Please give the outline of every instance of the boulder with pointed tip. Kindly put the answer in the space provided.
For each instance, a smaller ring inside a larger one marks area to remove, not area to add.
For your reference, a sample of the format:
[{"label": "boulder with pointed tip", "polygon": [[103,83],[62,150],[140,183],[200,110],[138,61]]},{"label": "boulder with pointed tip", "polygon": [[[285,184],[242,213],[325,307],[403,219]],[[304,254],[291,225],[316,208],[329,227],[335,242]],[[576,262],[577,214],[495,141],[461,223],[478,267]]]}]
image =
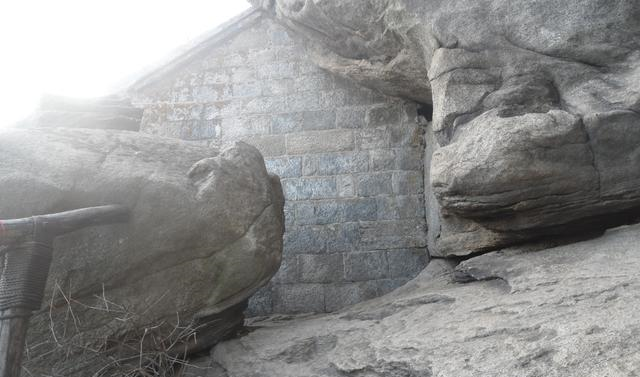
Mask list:
[{"label": "boulder with pointed tip", "polygon": [[106,204],[123,204],[131,209],[130,223],[83,230],[57,239],[43,309],[32,318],[29,334],[29,351],[25,366],[34,375],[88,376],[103,368],[102,373],[137,354],[135,364],[150,364],[155,356],[183,354],[210,347],[243,322],[242,310],[248,298],[269,280],[279,267],[282,249],[283,221],[283,197],[279,179],[267,173],[262,156],[255,148],[243,143],[220,148],[189,144],[182,141],[123,131],[68,129],[4,130],[0,133],[0,212],[2,218],[17,218]]}]

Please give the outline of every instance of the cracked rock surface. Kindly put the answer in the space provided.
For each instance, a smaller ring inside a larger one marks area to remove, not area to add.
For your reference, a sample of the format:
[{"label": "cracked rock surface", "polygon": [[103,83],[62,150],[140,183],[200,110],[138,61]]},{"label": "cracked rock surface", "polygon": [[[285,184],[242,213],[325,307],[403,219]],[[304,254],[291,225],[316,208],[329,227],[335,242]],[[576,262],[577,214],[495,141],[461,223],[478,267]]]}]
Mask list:
[{"label": "cracked rock surface", "polygon": [[543,235],[573,232],[585,223],[624,211],[637,211],[640,201],[638,193],[640,126],[640,4],[634,0],[588,0],[584,1],[514,0],[413,1],[408,0],[332,1],[313,0],[252,0],[290,28],[308,39],[312,58],[325,69],[393,95],[433,104],[433,156],[430,160],[431,204],[429,211],[436,213],[430,222],[431,254],[437,256],[466,255],[533,239]]},{"label": "cracked rock surface", "polygon": [[[0,131],[0,213],[3,218],[17,218],[107,204],[123,204],[131,209],[130,223],[90,228],[61,237],[56,241],[43,310],[32,317],[29,333],[29,351],[25,365],[31,375],[64,376],[88,376],[108,365],[114,366],[132,354],[137,355],[147,349],[176,354],[209,347],[242,322],[242,309],[247,299],[273,276],[280,264],[283,232],[283,198],[279,179],[268,175],[261,154],[253,147],[240,142],[220,149],[126,131],[67,129],[7,130]],[[189,326],[201,326],[197,339],[187,336]],[[111,375],[106,368],[101,375]]]},{"label": "cracked rock surface", "polygon": [[507,249],[470,259],[453,268],[441,260],[435,260],[414,280],[390,294],[329,315],[298,317],[274,317],[253,323],[253,331],[241,338],[221,343],[212,352],[212,368],[206,376],[227,377],[390,377],[440,377],[543,376],[547,377],[630,376],[640,373],[640,317],[636,314],[640,300],[640,279],[637,272],[640,267],[640,225],[616,228],[595,239],[538,251]]}]

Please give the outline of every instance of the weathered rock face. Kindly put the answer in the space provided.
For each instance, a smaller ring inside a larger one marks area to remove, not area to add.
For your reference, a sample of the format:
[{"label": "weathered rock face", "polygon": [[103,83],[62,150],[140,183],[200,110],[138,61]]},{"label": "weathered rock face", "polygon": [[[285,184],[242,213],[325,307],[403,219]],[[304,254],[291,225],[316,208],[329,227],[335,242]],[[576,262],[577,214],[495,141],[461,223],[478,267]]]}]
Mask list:
[{"label": "weathered rock face", "polygon": [[470,377],[537,376],[630,376],[640,372],[639,351],[640,319],[637,314],[640,284],[637,272],[640,267],[640,225],[615,229],[596,239],[539,251],[505,250],[470,259],[453,270],[442,260],[434,260],[421,275],[407,285],[388,295],[331,315],[295,318],[274,318],[254,323],[256,330],[241,338],[219,344],[213,352],[213,370],[206,376],[263,377],[412,376],[419,377],[442,376]]},{"label": "weathered rock face", "polygon": [[425,62],[431,59],[432,50],[437,49],[437,41],[428,35],[422,24],[416,19],[410,22],[404,18],[409,15],[401,5],[393,6],[389,0],[350,1],[260,0],[252,0],[251,3],[275,14],[287,26],[307,36],[318,44],[309,46],[309,52],[318,65],[339,75],[349,77],[364,85],[381,89],[388,94],[412,99],[425,103],[430,102],[431,94]]},{"label": "weathered rock face", "polygon": [[242,307],[253,293],[267,282],[277,270],[281,259],[283,229],[283,197],[278,177],[268,175],[262,157],[254,147],[239,142],[223,150],[129,132],[71,129],[3,130],[0,135],[0,213],[2,218],[17,218],[103,204],[123,204],[132,210],[129,224],[91,229],[70,234],[57,240],[46,296],[46,307],[32,319],[29,337],[30,352],[25,364],[33,375],[87,376],[102,368],[104,375],[121,360],[124,364],[134,352],[145,363],[157,355],[189,352],[210,346],[242,322]]},{"label": "weathered rock face", "polygon": [[429,210],[440,211],[439,228],[430,223],[434,244],[430,250],[433,255],[462,255],[523,241],[543,234],[560,233],[570,227],[592,218],[635,209],[640,205],[638,160],[640,140],[640,24],[640,3],[633,0],[598,0],[557,2],[549,0],[496,0],[444,2],[440,1],[386,0],[361,2],[345,1],[285,0],[265,1],[254,0],[254,4],[269,10],[279,19],[313,41],[314,58],[322,67],[388,93],[433,104],[433,129],[438,149],[431,160],[431,191],[439,204]]}]

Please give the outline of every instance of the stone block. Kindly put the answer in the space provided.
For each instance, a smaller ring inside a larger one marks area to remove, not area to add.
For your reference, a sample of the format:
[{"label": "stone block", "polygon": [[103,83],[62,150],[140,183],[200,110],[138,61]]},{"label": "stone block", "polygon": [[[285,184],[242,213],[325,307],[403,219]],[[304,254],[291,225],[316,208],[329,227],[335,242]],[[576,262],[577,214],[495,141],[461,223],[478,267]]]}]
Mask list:
[{"label": "stone block", "polygon": [[160,135],[160,131],[161,131],[159,123],[150,122],[143,119],[143,120],[140,125],[140,132],[149,133],[147,134],[156,135]]},{"label": "stone block", "polygon": [[284,97],[279,96],[267,96],[263,97],[259,97],[247,100],[244,105],[244,113],[249,114],[268,114],[281,113],[286,111],[286,106]]},{"label": "stone block", "polygon": [[344,207],[343,211],[344,215],[344,221],[348,222],[365,221],[372,221],[378,218],[376,198],[358,198],[356,199],[350,199],[341,201],[340,204]]},{"label": "stone block", "polygon": [[401,148],[395,150],[396,158],[396,163],[395,168],[398,170],[414,171],[418,171],[422,172],[424,169],[424,147],[413,147],[409,148]]},{"label": "stone block", "polygon": [[294,79],[288,78],[282,79],[262,80],[263,85],[262,89],[265,96],[284,96],[288,94],[296,92],[296,85]]},{"label": "stone block", "polygon": [[393,220],[387,221],[365,222],[360,222],[360,239],[358,247],[361,250],[405,248],[421,248],[426,247],[427,239],[427,227],[425,219],[415,219],[411,220]]},{"label": "stone block", "polygon": [[362,128],[365,126],[365,122],[366,108],[362,107],[344,107],[336,109],[336,128]]},{"label": "stone block", "polygon": [[366,126],[371,128],[382,127],[388,127],[394,125],[401,124],[402,120],[403,110],[401,106],[396,104],[386,104],[382,105],[377,105],[370,108],[366,114]]},{"label": "stone block", "polygon": [[285,202],[284,209],[285,221],[285,225],[287,229],[295,224],[295,207],[294,203],[290,202]]},{"label": "stone block", "polygon": [[211,85],[204,85],[196,86],[191,89],[191,95],[192,101],[197,102],[206,103],[210,102],[227,100],[232,98],[233,94],[232,87],[228,85],[224,84],[213,84]]},{"label": "stone block", "polygon": [[342,222],[343,214],[343,207],[338,202],[330,200],[324,200],[320,201],[302,202],[296,204],[296,222],[300,225],[316,225],[337,223]]},{"label": "stone block", "polygon": [[[167,97],[170,103],[190,103],[194,102],[193,95],[191,87],[179,87],[177,88],[172,88],[169,92]],[[157,99],[161,100],[166,100],[164,96]]]},{"label": "stone block", "polygon": [[221,122],[222,134],[223,139],[231,141],[245,136],[254,135],[265,135],[269,134],[271,120],[269,116],[264,116],[259,115],[255,116],[244,116],[227,118],[223,118]]},{"label": "stone block", "polygon": [[298,256],[299,276],[300,281],[306,283],[332,283],[342,281],[344,277],[343,253],[335,253],[333,254],[323,254],[319,255],[315,254],[304,254]]},{"label": "stone block", "polygon": [[167,106],[162,104],[153,104],[148,106],[144,108],[142,117],[141,122],[142,124],[147,123],[158,123],[162,121],[166,120]]},{"label": "stone block", "polygon": [[424,147],[424,130],[414,124],[414,125],[401,124],[397,127],[388,129],[389,133],[389,139],[388,139],[390,147],[417,147],[421,146]]},{"label": "stone block", "polygon": [[222,61],[224,67],[235,67],[246,66],[248,63],[247,54],[238,52],[232,52],[230,53],[226,53]]},{"label": "stone block", "polygon": [[259,65],[268,63],[277,60],[277,50],[269,46],[264,46],[260,49],[254,49],[247,52],[247,61],[254,65]]},{"label": "stone block", "polygon": [[325,288],[325,309],[330,312],[335,311],[350,305],[377,297],[378,295],[378,287],[376,282],[358,282],[354,283],[346,283],[326,285]]},{"label": "stone block", "polygon": [[327,110],[345,106],[348,101],[345,92],[341,90],[329,90],[320,92],[319,104],[319,108]]},{"label": "stone block", "polygon": [[162,100],[167,101],[167,100],[171,103],[189,103],[193,102],[192,88],[188,87],[175,87],[170,90],[167,94],[156,96],[154,100]]},{"label": "stone block", "polygon": [[200,120],[202,119],[203,105],[199,104],[174,104],[167,109],[165,120],[170,121]]},{"label": "stone block", "polygon": [[272,157],[281,156],[286,154],[286,149],[285,138],[280,135],[265,135],[261,136],[252,136],[244,137],[243,140],[249,144],[255,146],[261,153],[265,157]]},{"label": "stone block", "polygon": [[196,86],[202,84],[203,74],[199,72],[186,72],[181,74],[172,82],[172,86],[175,88],[189,87]]},{"label": "stone block", "polygon": [[351,153],[340,153],[309,155],[305,156],[303,162],[303,175],[308,176],[319,176],[367,172],[369,163],[369,156],[367,152],[353,152]]},{"label": "stone block", "polygon": [[314,130],[324,130],[331,129],[335,128],[336,115],[334,111],[324,110],[317,111],[305,111],[303,114],[303,121],[302,125],[303,130],[307,131]]},{"label": "stone block", "polygon": [[149,124],[145,126],[144,132],[150,133],[156,135],[167,137],[177,138],[181,138],[182,128],[184,122],[180,121],[168,122],[165,121],[154,125]]},{"label": "stone block", "polygon": [[297,255],[286,255],[282,260],[281,265],[279,269],[272,279],[273,282],[279,284],[295,283],[299,281],[299,271],[298,260]]},{"label": "stone block", "polygon": [[322,253],[326,251],[327,234],[326,227],[318,226],[295,226],[287,229],[284,235],[284,252],[285,256],[300,254]]},{"label": "stone block", "polygon": [[352,131],[348,130],[327,130],[325,131],[312,131],[301,133],[287,135],[287,148],[288,154],[302,154],[312,153],[335,152],[354,150],[354,136]]},{"label": "stone block", "polygon": [[215,103],[217,104],[210,104],[204,105],[203,112],[202,116],[203,120],[207,120],[218,119],[221,117],[221,108],[220,104]]},{"label": "stone block", "polygon": [[263,27],[258,29],[253,29],[250,31],[237,34],[225,44],[227,49],[227,54],[228,54],[234,51],[244,51],[263,48],[270,43],[269,35]]},{"label": "stone block", "polygon": [[309,178],[302,178],[286,179],[282,181],[283,191],[287,200],[303,200],[320,199],[337,198],[337,192],[336,181],[335,177],[313,177]]},{"label": "stone block", "polygon": [[383,220],[396,220],[418,218],[425,218],[425,211],[424,196],[420,194],[420,195],[380,197],[376,197],[378,213],[378,219]]},{"label": "stone block", "polygon": [[323,312],[325,307],[324,302],[325,295],[324,292],[324,285],[320,284],[300,284],[288,285],[279,285],[274,287],[274,313],[296,313],[319,312]]},{"label": "stone block", "polygon": [[428,254],[425,248],[419,248],[417,249],[396,249],[387,251],[387,258],[389,266],[389,278],[412,278],[414,277],[425,268],[429,260]]},{"label": "stone block", "polygon": [[268,171],[270,173],[277,175],[281,178],[289,178],[300,177],[302,173],[302,157],[281,157],[279,158],[269,158],[265,159],[265,164]]},{"label": "stone block", "polygon": [[257,75],[260,80],[268,79],[272,79],[293,78],[299,76],[299,68],[297,62],[279,61],[260,65],[257,70]]},{"label": "stone block", "polygon": [[187,121],[181,122],[180,131],[180,138],[184,140],[199,140],[216,139],[220,137],[221,131],[219,120],[213,120],[211,121]]},{"label": "stone block", "polygon": [[372,129],[363,129],[358,131],[357,135],[358,141],[358,145],[361,150],[380,149],[386,149],[390,148],[391,144],[391,131],[386,128],[374,128]]},{"label": "stone block", "polygon": [[359,241],[359,228],[358,223],[353,222],[349,223],[332,224],[325,226],[326,236],[326,251],[330,253],[343,252],[349,252],[355,250]]},{"label": "stone block", "polygon": [[381,195],[389,195],[393,193],[392,180],[392,173],[386,172],[382,173],[377,173],[361,174],[356,176],[358,197],[367,197]]},{"label": "stone block", "polygon": [[271,128],[273,134],[282,134],[302,131],[303,122],[303,118],[302,113],[287,113],[283,114],[277,114],[273,115]]},{"label": "stone block", "polygon": [[424,191],[424,176],[422,171],[401,171],[397,172],[394,172],[392,177],[393,193],[398,195],[415,194],[422,194]]},{"label": "stone block", "polygon": [[262,316],[270,314],[273,310],[273,303],[272,284],[268,284],[257,291],[249,300],[248,306],[245,312],[245,316],[250,317]]},{"label": "stone block", "polygon": [[352,84],[351,87],[344,90],[347,101],[346,104],[352,106],[369,105],[374,104],[374,92],[370,89],[363,87],[356,86]]},{"label": "stone block", "polygon": [[220,101],[216,103],[220,109],[220,117],[225,118],[232,118],[237,117],[241,114],[245,114],[244,105],[245,107],[245,100],[241,99],[235,99],[227,101]]},{"label": "stone block", "polygon": [[323,72],[318,72],[296,78],[296,88],[300,91],[312,90],[313,91],[328,91],[333,89],[334,84],[333,79],[331,75]]},{"label": "stone block", "polygon": [[232,86],[232,93],[233,97],[257,97],[262,95],[262,86],[257,82],[250,82],[248,83],[237,83]]},{"label": "stone block", "polygon": [[254,82],[258,80],[258,75],[254,68],[248,67],[236,67],[231,69],[231,83],[237,83]]},{"label": "stone block", "polygon": [[[305,52],[304,47],[298,44],[290,44],[292,45],[279,46],[271,47],[275,52],[275,60],[280,61],[290,61],[299,60],[306,55],[306,50]],[[301,66],[300,74],[307,74],[306,73]]]},{"label": "stone block", "polygon": [[350,198],[355,196],[355,181],[353,176],[349,175],[340,175],[336,177],[336,182],[338,197],[343,198]]},{"label": "stone block", "polygon": [[326,72],[322,70],[306,56],[307,52],[303,51],[302,55],[298,55],[298,58],[301,58],[300,63],[300,67],[299,67],[301,76],[302,75],[307,75],[322,72]]},{"label": "stone block", "polygon": [[203,74],[203,81],[202,81],[204,85],[221,84],[226,84],[232,81],[232,72],[229,70],[223,70],[215,69],[217,70],[205,71]]},{"label": "stone block", "polygon": [[289,45],[293,43],[293,41],[286,30],[282,28],[275,28],[277,29],[273,29],[270,33],[270,38],[273,44],[277,46],[284,46]]},{"label": "stone block", "polygon": [[379,91],[375,90],[371,90],[368,98],[371,104],[386,104],[390,101],[391,97],[389,97]]},{"label": "stone block", "polygon": [[379,251],[346,253],[344,256],[345,275],[345,279],[349,281],[366,281],[378,279],[382,279],[388,277],[389,269],[387,259],[386,251],[380,250]]},{"label": "stone block", "polygon": [[307,92],[297,92],[286,96],[287,109],[291,112],[300,112],[307,111],[320,110],[320,99],[321,93],[313,91],[309,91]]},{"label": "stone block", "polygon": [[381,171],[396,170],[396,151],[392,149],[383,149],[381,150],[370,150],[371,161],[370,165],[372,171]]}]

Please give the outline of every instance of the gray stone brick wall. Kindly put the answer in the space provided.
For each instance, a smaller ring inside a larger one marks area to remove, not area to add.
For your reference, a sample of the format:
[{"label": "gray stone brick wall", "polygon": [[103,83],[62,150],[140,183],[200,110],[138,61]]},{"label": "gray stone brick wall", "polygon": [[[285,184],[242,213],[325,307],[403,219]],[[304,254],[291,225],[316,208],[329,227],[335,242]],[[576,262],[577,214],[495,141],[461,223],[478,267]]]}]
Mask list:
[{"label": "gray stone brick wall", "polygon": [[415,105],[387,97],[320,70],[307,59],[302,43],[291,38],[285,29],[264,17],[257,23],[186,66],[136,94],[136,103],[145,108],[142,124],[143,132],[203,142],[222,142],[243,140],[255,146],[263,153],[268,170],[281,177],[286,200],[285,212],[287,229],[284,240],[284,256],[282,266],[270,285],[256,295],[250,305],[250,314],[329,311],[386,293],[415,276],[428,263],[424,195],[423,154],[423,130],[418,125]]}]

